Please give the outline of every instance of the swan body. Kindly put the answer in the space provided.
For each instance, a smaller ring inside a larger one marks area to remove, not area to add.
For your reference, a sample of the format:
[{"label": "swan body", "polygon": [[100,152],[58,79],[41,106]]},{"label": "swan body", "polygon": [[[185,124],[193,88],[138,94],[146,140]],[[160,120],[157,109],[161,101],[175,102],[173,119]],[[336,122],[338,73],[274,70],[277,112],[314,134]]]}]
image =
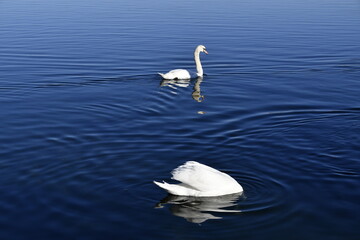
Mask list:
[{"label": "swan body", "polygon": [[189,79],[203,76],[203,70],[200,59],[200,52],[204,52],[204,53],[208,54],[208,53],[205,46],[201,45],[197,46],[194,52],[194,58],[197,72],[196,73],[192,73],[187,70],[183,69],[178,69],[172,70],[167,73],[159,73],[160,76],[164,79],[170,80],[177,79]]},{"label": "swan body", "polygon": [[172,70],[167,73],[163,74],[164,73],[159,73],[160,76],[162,76],[162,78],[167,80],[182,79],[192,79],[190,78],[195,77],[190,72],[184,69],[174,69],[176,70]]},{"label": "swan body", "polygon": [[169,184],[165,182],[162,183],[154,181],[156,185],[174,195],[185,196],[206,197],[219,196],[237,193],[242,193],[243,189],[241,185],[234,179],[227,174],[205,165],[194,161],[189,161],[184,164],[178,167],[172,171],[172,179],[182,182],[179,184]]}]

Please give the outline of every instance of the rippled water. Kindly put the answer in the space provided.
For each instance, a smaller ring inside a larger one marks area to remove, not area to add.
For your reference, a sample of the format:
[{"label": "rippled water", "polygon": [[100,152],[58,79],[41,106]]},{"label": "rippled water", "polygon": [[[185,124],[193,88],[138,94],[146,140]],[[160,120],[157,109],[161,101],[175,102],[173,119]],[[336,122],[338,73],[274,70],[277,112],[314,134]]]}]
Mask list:
[{"label": "rippled water", "polygon": [[[360,4],[357,0],[343,1],[328,0],[312,1],[234,1],[164,1],[113,1],[72,1],[17,0],[0,2],[0,145],[0,239],[282,239],[359,239],[360,219],[360,103],[360,27]],[[170,196],[153,184],[153,180],[170,180],[170,170],[188,160],[198,161],[231,174],[244,188],[244,194],[210,198],[194,198]],[[189,81],[162,81],[156,73],[176,68],[194,68],[192,53],[197,44],[205,44],[210,54],[201,56],[206,77]]]}]

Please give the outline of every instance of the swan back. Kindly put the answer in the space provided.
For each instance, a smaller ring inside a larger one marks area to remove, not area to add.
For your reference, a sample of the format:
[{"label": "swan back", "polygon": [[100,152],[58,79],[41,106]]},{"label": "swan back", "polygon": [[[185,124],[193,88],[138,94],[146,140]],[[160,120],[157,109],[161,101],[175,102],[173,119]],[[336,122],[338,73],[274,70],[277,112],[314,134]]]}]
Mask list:
[{"label": "swan back", "polygon": [[193,188],[198,190],[202,192],[213,191],[215,188],[219,191],[230,190],[234,188],[234,187],[240,190],[239,186],[241,187],[234,179],[227,174],[203,164],[193,161],[189,161],[184,164],[180,166],[172,171],[173,179],[174,179],[190,186]]},{"label": "swan back", "polygon": [[163,79],[170,80],[177,79],[181,80],[182,79],[191,79],[192,77],[189,71],[188,71],[184,69],[176,69],[172,70],[167,73],[163,74],[164,73],[159,73],[159,75],[161,75]]}]

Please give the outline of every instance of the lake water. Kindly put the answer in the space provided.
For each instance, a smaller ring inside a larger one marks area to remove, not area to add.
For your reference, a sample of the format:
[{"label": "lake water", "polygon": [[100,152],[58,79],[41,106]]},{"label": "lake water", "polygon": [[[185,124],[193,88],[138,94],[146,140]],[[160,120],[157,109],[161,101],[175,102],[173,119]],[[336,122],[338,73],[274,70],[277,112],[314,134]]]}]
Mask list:
[{"label": "lake water", "polygon": [[[308,1],[222,0],[171,1],[159,0],[49,1],[41,0],[3,0],[0,6],[0,239],[300,239],[360,239],[360,2],[356,0],[341,1],[329,0]],[[188,160],[198,161],[228,173],[244,187],[244,194],[210,198],[189,198],[170,196],[153,184],[153,180],[171,180],[171,170]],[[189,81],[163,81],[156,73],[178,68],[194,69],[193,52],[198,44],[204,44],[210,54],[201,56],[206,77]]]}]

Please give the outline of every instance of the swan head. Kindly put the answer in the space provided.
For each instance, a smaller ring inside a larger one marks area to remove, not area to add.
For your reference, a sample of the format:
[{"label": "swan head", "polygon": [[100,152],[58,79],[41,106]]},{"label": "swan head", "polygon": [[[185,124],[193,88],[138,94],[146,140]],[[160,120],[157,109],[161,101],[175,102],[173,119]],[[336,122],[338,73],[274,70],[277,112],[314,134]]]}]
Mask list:
[{"label": "swan head", "polygon": [[205,54],[209,54],[208,53],[205,46],[203,45],[198,45],[196,49],[196,50],[200,52],[204,52]]}]

